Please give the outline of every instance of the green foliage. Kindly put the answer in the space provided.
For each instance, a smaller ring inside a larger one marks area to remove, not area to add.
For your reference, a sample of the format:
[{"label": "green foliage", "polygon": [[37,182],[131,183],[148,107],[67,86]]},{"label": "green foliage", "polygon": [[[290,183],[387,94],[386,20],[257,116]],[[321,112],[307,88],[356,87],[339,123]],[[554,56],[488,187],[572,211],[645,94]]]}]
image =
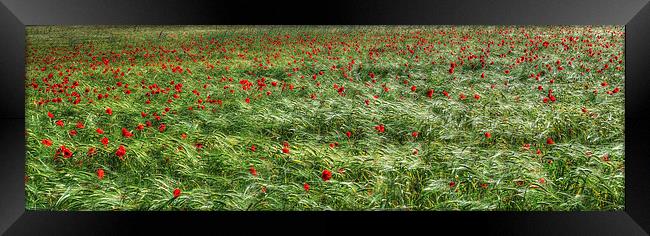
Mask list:
[{"label": "green foliage", "polygon": [[[36,26],[27,28],[26,125],[27,129],[26,194],[27,209],[68,210],[509,210],[521,211],[554,210],[623,210],[624,199],[624,62],[608,61],[615,56],[623,60],[623,27],[351,26],[265,27],[214,26],[134,27]],[[74,152],[73,158],[53,157],[61,144]],[[81,94],[81,103],[74,105],[67,100],[72,92]],[[114,154],[121,144],[128,149],[123,161]],[[62,94],[49,91],[55,83],[68,86]],[[542,103],[550,87],[558,101]],[[326,169],[333,171],[332,180],[323,181],[320,174]],[[147,96],[153,83],[165,92]],[[63,102],[38,105],[38,101],[62,98]],[[250,90],[242,90],[241,79],[253,83]],[[178,98],[172,98],[178,83],[184,84]],[[451,61],[459,63],[453,75],[448,72]],[[256,81],[265,77],[266,88],[259,90]],[[290,144],[290,154],[281,153],[285,140]],[[467,59],[469,55],[486,56],[485,68],[479,58]],[[134,133],[130,139],[122,136],[122,127]],[[173,73],[175,65],[192,72]],[[95,172],[101,168],[106,174],[101,181]],[[136,127],[149,121],[152,125],[140,131]],[[374,129],[379,124],[386,125],[383,134]],[[177,199],[172,196],[176,187],[183,192]],[[42,139],[52,140],[53,146],[42,145]],[[59,118],[65,122],[64,128],[54,124]],[[99,141],[103,137],[110,139],[106,147]],[[168,126],[163,133],[157,129],[162,123]],[[129,85],[130,95],[124,86],[115,86],[119,82]],[[97,95],[108,93],[110,98],[97,99]],[[431,99],[427,96],[428,89],[436,90]],[[334,86],[346,88],[341,96]],[[107,106],[113,109],[113,116],[105,113]],[[223,104],[208,102],[207,95]],[[101,63],[104,56],[110,60],[108,66]],[[620,93],[606,94],[617,86]],[[375,73],[376,84],[372,82],[369,73]],[[521,56],[535,60],[519,62]],[[543,72],[538,80],[529,76]],[[75,137],[69,133],[73,128],[79,132]],[[597,73],[608,62],[610,68]],[[305,183],[310,185],[309,192],[302,189]],[[97,149],[94,155],[87,154],[91,148]],[[86,128],[74,128],[80,121]],[[559,59],[564,70],[556,69]],[[550,136],[556,144],[545,143]],[[248,171],[254,166],[257,177]],[[101,127],[105,134],[94,132]],[[379,54],[370,58],[369,51]]]}]

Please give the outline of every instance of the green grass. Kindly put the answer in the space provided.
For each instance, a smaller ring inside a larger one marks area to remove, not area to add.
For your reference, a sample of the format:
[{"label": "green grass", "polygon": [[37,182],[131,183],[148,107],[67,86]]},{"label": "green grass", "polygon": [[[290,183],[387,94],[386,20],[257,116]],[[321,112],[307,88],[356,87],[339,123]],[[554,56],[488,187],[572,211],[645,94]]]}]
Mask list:
[{"label": "green grass", "polygon": [[[623,210],[624,201],[624,27],[614,26],[593,27],[391,26],[239,26],[93,27],[31,26],[27,28],[26,127],[26,209],[35,210],[481,210],[543,211],[550,210]],[[63,144],[73,152],[72,158],[55,157],[55,152]],[[115,155],[120,144],[128,149],[123,161]],[[154,83],[165,93],[146,95]],[[552,88],[556,102],[541,102]],[[333,173],[330,181],[323,181],[320,174],[326,169]],[[179,98],[172,98],[177,83],[183,83]],[[243,90],[240,79],[252,82],[250,90]],[[264,77],[267,86],[260,91],[256,81]],[[290,154],[281,153],[285,140],[290,144]],[[121,133],[123,127],[135,135],[126,139]],[[451,61],[458,64],[453,75],[448,72]],[[380,133],[373,127],[384,123],[386,132]],[[152,125],[140,131],[136,127],[149,121]],[[334,89],[335,84],[345,88],[343,96]],[[183,192],[177,199],[172,196],[176,187]],[[183,73],[171,72],[174,66],[182,66]],[[80,103],[74,104],[73,91],[79,94]],[[102,180],[96,173],[101,167],[106,173]],[[42,145],[42,139],[52,140],[53,146]],[[99,141],[104,136],[110,140],[106,147]],[[58,97],[64,101],[38,104]],[[528,75],[543,72],[538,81]],[[54,124],[59,118],[65,122],[64,128]],[[97,94],[107,94],[111,97],[98,100]],[[157,129],[163,122],[167,127],[163,133]],[[428,89],[436,90],[431,99],[427,96]],[[552,146],[545,143],[549,137],[556,141]],[[95,155],[87,155],[89,148],[96,148]],[[107,106],[113,109],[113,116],[105,113]],[[557,70],[556,61],[560,60],[563,70]],[[376,84],[372,82],[369,73],[375,73]],[[485,56],[485,67],[481,66],[480,56]],[[257,177],[248,171],[254,165]],[[310,185],[309,192],[303,189],[304,182]],[[132,94],[124,94],[126,83]],[[95,132],[98,127],[106,132],[102,135]],[[607,95],[617,86],[620,92]],[[86,127],[74,128],[79,121]],[[75,128],[77,136],[68,134]],[[607,63],[609,68],[598,72]]]}]

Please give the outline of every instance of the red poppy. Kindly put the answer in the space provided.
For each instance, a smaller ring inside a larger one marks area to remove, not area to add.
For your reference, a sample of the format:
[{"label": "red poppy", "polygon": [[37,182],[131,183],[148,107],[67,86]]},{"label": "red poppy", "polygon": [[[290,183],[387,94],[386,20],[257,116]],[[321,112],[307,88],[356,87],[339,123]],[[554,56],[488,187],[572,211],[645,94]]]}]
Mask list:
[{"label": "red poppy", "polygon": [[173,197],[174,199],[177,198],[181,195],[181,190],[177,188],[173,191]]},{"label": "red poppy", "polygon": [[47,114],[49,118],[54,118],[54,115],[50,112],[47,113]]},{"label": "red poppy", "polygon": [[603,155],[602,158],[603,161],[608,162],[610,161],[609,154],[607,153]]},{"label": "red poppy", "polygon": [[122,160],[123,160],[123,156],[126,154],[126,150],[124,146],[122,145],[121,144],[116,152],[116,155]]},{"label": "red poppy", "polygon": [[109,115],[112,115],[113,112],[111,108],[107,108],[105,112]]},{"label": "red poppy", "polygon": [[159,131],[162,132],[164,132],[166,128],[166,125],[165,124],[161,124],[159,127]]},{"label": "red poppy", "polygon": [[477,101],[478,100],[480,99],[480,95],[476,94],[475,93],[474,97]]},{"label": "red poppy", "polygon": [[385,131],[385,126],[382,124],[375,126],[375,129],[380,133],[386,132]]},{"label": "red poppy", "polygon": [[127,138],[129,138],[133,136],[133,135],[130,131],[125,128],[122,128],[122,135]]},{"label": "red poppy", "polygon": [[86,127],[82,124],[84,123],[78,122],[76,125],[77,128],[82,129]]},{"label": "red poppy", "polygon": [[245,101],[246,103],[250,103],[250,98],[246,98]]},{"label": "red poppy", "polygon": [[415,85],[411,87],[411,91],[414,92],[415,92],[417,88]]},{"label": "red poppy", "polygon": [[56,151],[55,156],[55,157],[59,155],[59,154],[63,154],[64,158],[67,158],[65,159],[72,157],[73,154],[72,151],[65,147],[65,145],[63,145]]},{"label": "red poppy", "polygon": [[427,96],[430,98],[432,98],[434,93],[434,91],[435,90],[431,89],[427,92]]},{"label": "red poppy", "polygon": [[142,124],[138,124],[138,126],[136,128],[137,130],[142,131],[144,129],[144,125]]},{"label": "red poppy", "polygon": [[553,139],[549,137],[549,139],[548,137],[546,142],[549,146],[550,145],[556,144],[555,143]]},{"label": "red poppy", "polygon": [[104,134],[104,132],[101,128],[97,128],[96,131],[98,134]]},{"label": "red poppy", "polygon": [[290,152],[289,148],[285,146],[284,148],[283,146],[282,152],[286,154],[289,154]]},{"label": "red poppy", "polygon": [[77,131],[76,130],[72,130],[68,133],[72,136],[76,136],[77,135]]},{"label": "red poppy", "polygon": [[415,132],[412,132],[411,136],[412,134],[412,137],[417,138],[419,134],[417,131],[413,131]]},{"label": "red poppy", "polygon": [[608,83],[607,82],[603,82],[602,81],[601,86],[604,87],[608,86]]},{"label": "red poppy", "polygon": [[617,86],[612,92],[614,93],[618,93],[620,90]]},{"label": "red poppy", "polygon": [[484,134],[485,138],[489,138],[487,139],[491,138],[491,133],[489,132],[485,132]]},{"label": "red poppy", "polygon": [[584,107],[581,108],[581,109],[583,113],[587,113],[589,111]]},{"label": "red poppy", "polygon": [[251,151],[254,152],[256,151],[256,146],[254,145],[253,144],[250,148]]},{"label": "red poppy", "polygon": [[454,181],[450,181],[449,184],[450,188],[452,188],[457,185],[456,184]]},{"label": "red poppy", "polygon": [[106,147],[107,147],[109,140],[107,137],[104,137],[100,140],[102,144]]},{"label": "red poppy", "polygon": [[102,180],[103,179],[105,174],[104,170],[100,168],[100,169],[97,170],[97,175],[98,179]]},{"label": "red poppy", "polygon": [[64,155],[64,158],[68,158],[72,157],[73,153],[68,149],[64,147],[66,146],[62,146],[62,150]]},{"label": "red poppy", "polygon": [[64,126],[64,122],[62,120],[58,120],[57,122],[56,120],[56,125],[63,127]]},{"label": "red poppy", "polygon": [[181,133],[181,138],[184,139],[188,138],[187,137],[187,134],[183,133],[182,135]]},{"label": "red poppy", "polygon": [[331,179],[332,175],[331,171],[330,171],[326,169],[324,170],[323,171],[321,177],[324,180],[322,181],[327,181]]},{"label": "red poppy", "polygon": [[43,143],[44,145],[49,147],[50,146],[54,143],[50,140],[48,139],[43,139],[42,141],[42,145]]},{"label": "red poppy", "polygon": [[250,167],[249,171],[253,176],[257,176],[257,172],[255,168],[254,167]]},{"label": "red poppy", "polygon": [[351,133],[352,132],[348,131],[347,130],[346,135],[349,139],[351,137]]},{"label": "red poppy", "polygon": [[539,178],[538,181],[540,184],[543,184],[547,181],[543,178]]},{"label": "red poppy", "polygon": [[311,186],[307,183],[305,183],[304,182],[303,187],[305,191],[309,191],[310,187]]}]

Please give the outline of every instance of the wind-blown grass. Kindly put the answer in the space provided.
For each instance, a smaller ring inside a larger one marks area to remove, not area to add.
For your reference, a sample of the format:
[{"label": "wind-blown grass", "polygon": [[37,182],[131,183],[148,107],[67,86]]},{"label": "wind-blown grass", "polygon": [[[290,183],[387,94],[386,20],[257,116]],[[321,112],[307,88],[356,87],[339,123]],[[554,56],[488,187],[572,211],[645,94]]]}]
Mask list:
[{"label": "wind-blown grass", "polygon": [[[290,26],[80,27],[27,27],[26,131],[26,209],[69,210],[506,210],[521,211],[552,210],[623,210],[624,201],[624,27],[353,26]],[[72,157],[54,156],[61,144],[73,151]],[[122,161],[115,153],[120,144],[128,150]],[[320,178],[325,169],[334,173],[329,181]],[[557,101],[542,102],[548,95],[551,88]],[[122,127],[134,133],[132,138],[122,137]],[[242,90],[242,79],[251,82],[250,89]],[[289,143],[290,153],[281,153],[285,141]],[[449,74],[450,62],[458,63],[453,74]],[[379,133],[374,127],[383,123],[386,132]],[[105,177],[98,178],[97,169],[105,170]],[[103,137],[110,139],[106,147],[99,141]],[[42,145],[44,139],[52,140],[53,146]],[[265,86],[260,90],[257,81],[263,78]],[[54,124],[58,119],[64,121],[64,128]],[[183,191],[177,198],[172,195],[175,189]],[[98,94],[109,94],[108,98],[97,99]],[[62,102],[43,102],[62,97]],[[158,129],[161,123],[167,126],[162,133]],[[184,72],[171,72],[178,65]],[[85,128],[75,128],[77,122],[82,122]],[[176,91],[176,84],[182,84],[181,92]],[[113,116],[104,112],[110,106]],[[556,144],[546,144],[550,137]]]}]

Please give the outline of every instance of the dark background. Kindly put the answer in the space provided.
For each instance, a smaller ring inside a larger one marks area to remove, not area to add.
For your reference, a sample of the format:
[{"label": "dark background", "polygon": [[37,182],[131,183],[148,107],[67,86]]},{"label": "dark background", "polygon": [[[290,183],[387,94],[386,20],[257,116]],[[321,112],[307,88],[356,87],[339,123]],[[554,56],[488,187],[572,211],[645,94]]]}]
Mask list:
[{"label": "dark background", "polygon": [[1,0],[21,21],[25,25],[76,24],[173,24],[177,25],[198,24],[252,24],[265,25],[284,24],[299,25],[312,24],[333,25],[344,24],[348,25],[383,24],[393,25],[398,24],[437,25],[446,24],[463,25],[468,24],[491,25],[523,25],[530,24],[545,25],[549,24],[558,25],[625,25],[649,0],[576,0],[572,1],[560,0],[510,0],[506,1],[480,0],[461,1],[457,0],[435,1],[416,0],[392,1],[388,0],[362,1],[355,0],[305,1],[259,1],[241,0],[235,1],[159,0],[155,1],[149,0],[130,1],[126,0],[60,0],[56,1],[10,0]]},{"label": "dark background", "polygon": [[[646,235],[650,228],[650,184],[647,180],[650,170],[649,152],[648,101],[650,48],[645,42],[650,38],[650,6],[647,0],[617,1],[613,0],[569,1],[512,0],[508,1],[471,0],[467,1],[273,1],[256,2],[252,1],[132,1],[124,0],[100,1],[62,0],[56,1],[0,0],[0,161],[0,231],[10,235],[90,234],[163,233],[188,233],[199,229],[214,235],[231,230],[238,234],[315,233],[339,235],[354,232],[368,234],[373,231],[405,233],[419,231],[426,234],[453,234],[473,232],[481,234],[515,235]],[[25,25],[60,25],[154,25],[163,24],[186,25],[190,24],[255,25],[462,25],[626,25],[626,84],[624,90],[626,98],[626,207],[625,212],[41,212],[25,211],[24,188],[24,109]]]}]

